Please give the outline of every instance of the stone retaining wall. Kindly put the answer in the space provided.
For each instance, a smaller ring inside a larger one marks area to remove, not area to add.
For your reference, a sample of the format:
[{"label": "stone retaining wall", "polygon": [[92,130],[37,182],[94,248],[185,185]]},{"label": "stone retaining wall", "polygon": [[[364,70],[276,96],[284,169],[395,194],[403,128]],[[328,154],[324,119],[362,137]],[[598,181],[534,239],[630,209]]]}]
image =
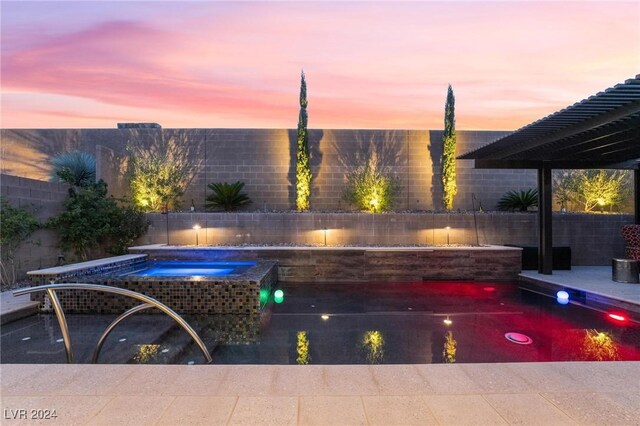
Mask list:
[{"label": "stone retaining wall", "polygon": [[521,250],[507,247],[441,248],[428,249],[424,248],[266,248],[187,248],[143,246],[130,249],[132,253],[147,254],[151,260],[165,260],[195,259],[202,260],[267,260],[278,261],[278,280],[285,282],[361,282],[384,281],[404,282],[432,280],[516,281],[520,270]]},{"label": "stone retaining wall", "polygon": [[[196,231],[192,228],[196,223],[202,227],[197,232],[199,245],[221,245],[290,244],[324,246],[325,238],[328,246],[423,245],[453,245],[493,244],[500,245],[537,246],[537,213],[485,213],[476,215],[477,229],[476,235],[473,213],[404,213],[375,215],[362,213],[190,213],[148,214],[151,226],[147,234],[139,240],[138,244],[167,244],[167,218],[169,229],[169,245],[196,245]],[[553,246],[571,246],[573,265],[609,265],[613,257],[624,256],[624,243],[620,231],[621,225],[634,222],[631,215],[592,214],[566,214],[556,213],[553,217]]]}]

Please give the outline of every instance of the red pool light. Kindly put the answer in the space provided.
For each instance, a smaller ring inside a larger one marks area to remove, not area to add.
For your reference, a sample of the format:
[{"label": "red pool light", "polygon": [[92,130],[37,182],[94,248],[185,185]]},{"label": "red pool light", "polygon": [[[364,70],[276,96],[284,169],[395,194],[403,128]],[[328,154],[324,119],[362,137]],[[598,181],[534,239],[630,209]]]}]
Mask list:
[{"label": "red pool light", "polygon": [[505,334],[505,338],[510,342],[522,345],[528,345],[533,343],[533,340],[528,336],[521,333],[511,332]]},{"label": "red pool light", "polygon": [[627,317],[622,314],[618,313],[608,313],[608,316],[609,318],[619,322],[625,322],[627,321]]},{"label": "red pool light", "polygon": [[495,287],[485,287],[482,289],[486,292],[494,292],[496,290]]}]

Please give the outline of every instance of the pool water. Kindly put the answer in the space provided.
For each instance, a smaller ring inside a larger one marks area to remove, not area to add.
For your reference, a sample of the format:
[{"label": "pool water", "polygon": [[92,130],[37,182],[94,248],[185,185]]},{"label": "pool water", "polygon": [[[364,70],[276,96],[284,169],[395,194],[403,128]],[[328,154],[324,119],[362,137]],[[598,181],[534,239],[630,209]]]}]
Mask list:
[{"label": "pool water", "polygon": [[251,262],[247,261],[241,262],[204,262],[200,261],[196,262],[180,261],[151,261],[146,263],[144,268],[126,272],[122,275],[130,276],[151,277],[190,277],[194,276],[207,277],[214,277],[240,274],[256,264],[256,262]]},{"label": "pool water", "polygon": [[[573,304],[561,305],[554,299],[519,289],[517,285],[470,282],[433,282],[429,283],[280,284],[285,296],[274,303],[272,296],[267,310],[260,316],[184,316],[204,340],[217,364],[379,364],[568,361],[581,360],[640,360],[640,324],[631,320],[615,321],[602,312],[587,309]],[[165,316],[140,314],[128,319],[112,333],[101,352],[100,363],[204,363],[202,355],[186,334]],[[3,325],[1,361],[7,363],[65,363],[64,348],[55,316],[39,315]],[[74,352],[78,362],[89,362],[96,340],[115,315],[68,315]]]}]

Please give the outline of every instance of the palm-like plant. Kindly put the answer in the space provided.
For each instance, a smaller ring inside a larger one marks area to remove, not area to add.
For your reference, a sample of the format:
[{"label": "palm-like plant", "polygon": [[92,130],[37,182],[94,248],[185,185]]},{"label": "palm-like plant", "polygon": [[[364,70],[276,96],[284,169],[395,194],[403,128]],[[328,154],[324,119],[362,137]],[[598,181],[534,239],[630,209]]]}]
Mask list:
[{"label": "palm-like plant", "polygon": [[508,191],[499,201],[497,207],[499,211],[518,211],[525,212],[531,207],[538,207],[538,193],[537,189],[532,188],[525,191]]},{"label": "palm-like plant", "polygon": [[55,182],[64,182],[77,187],[87,187],[96,182],[96,160],[94,156],[88,153],[77,150],[59,154],[51,160],[52,168],[50,176],[50,181]]},{"label": "palm-like plant", "polygon": [[208,188],[212,190],[213,194],[207,196],[205,206],[207,208],[221,209],[225,211],[231,211],[247,205],[252,202],[247,194],[241,192],[244,186],[244,182],[237,181],[237,182],[230,184],[226,182],[220,183],[212,183],[208,185]]}]

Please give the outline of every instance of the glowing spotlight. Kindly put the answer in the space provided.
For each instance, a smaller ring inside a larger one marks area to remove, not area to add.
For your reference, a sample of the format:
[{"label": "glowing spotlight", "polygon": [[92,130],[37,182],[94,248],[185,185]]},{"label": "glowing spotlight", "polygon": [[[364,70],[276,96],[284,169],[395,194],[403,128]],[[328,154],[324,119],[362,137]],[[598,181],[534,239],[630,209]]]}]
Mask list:
[{"label": "glowing spotlight", "polygon": [[484,286],[483,291],[488,292],[495,292],[495,287],[485,287]]},{"label": "glowing spotlight", "polygon": [[609,313],[608,316],[609,318],[619,322],[625,322],[627,321],[627,317],[619,313]]},{"label": "glowing spotlight", "polygon": [[569,302],[569,296],[568,292],[564,291],[558,291],[556,294],[556,299],[559,304],[564,305],[568,304]]},{"label": "glowing spotlight", "polygon": [[327,314],[322,314],[321,317],[321,319],[326,321],[327,320],[329,319],[329,315]]},{"label": "glowing spotlight", "polygon": [[279,289],[274,292],[274,302],[279,304],[283,302],[284,298],[284,292],[280,289]]},{"label": "glowing spotlight", "polygon": [[445,325],[450,326],[452,324],[452,320],[451,320],[448,315],[443,321]]}]

